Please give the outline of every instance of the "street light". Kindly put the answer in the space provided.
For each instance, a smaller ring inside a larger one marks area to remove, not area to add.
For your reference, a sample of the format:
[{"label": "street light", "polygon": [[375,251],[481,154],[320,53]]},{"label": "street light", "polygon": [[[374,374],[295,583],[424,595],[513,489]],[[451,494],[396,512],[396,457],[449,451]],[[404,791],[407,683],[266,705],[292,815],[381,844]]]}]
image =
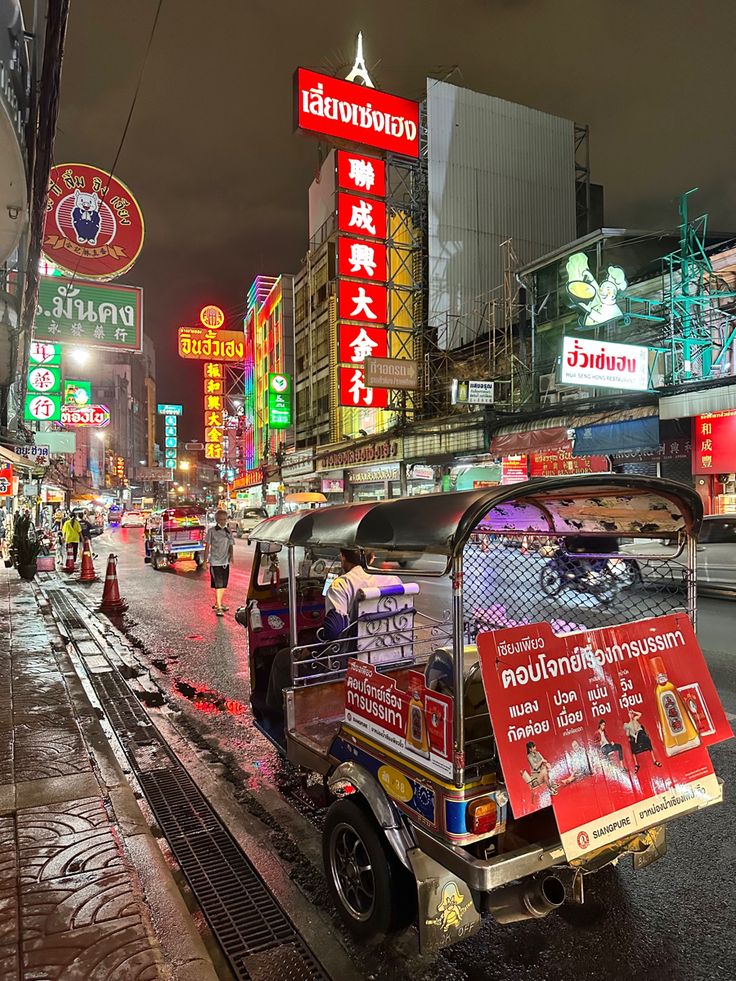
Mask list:
[{"label": "street light", "polygon": [[87,363],[90,357],[90,352],[84,348],[78,347],[72,349],[69,353],[72,360],[79,365],[83,365]]},{"label": "street light", "polygon": [[187,471],[190,469],[190,465],[189,461],[181,461],[179,464],[179,469],[183,471]]}]

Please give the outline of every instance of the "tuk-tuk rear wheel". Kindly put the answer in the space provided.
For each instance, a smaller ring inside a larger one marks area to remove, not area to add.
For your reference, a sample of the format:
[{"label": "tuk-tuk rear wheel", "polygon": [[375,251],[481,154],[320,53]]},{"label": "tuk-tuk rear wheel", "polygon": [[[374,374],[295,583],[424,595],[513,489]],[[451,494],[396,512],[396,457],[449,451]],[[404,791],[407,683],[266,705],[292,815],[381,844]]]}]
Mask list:
[{"label": "tuk-tuk rear wheel", "polygon": [[342,799],[332,804],[326,818],[323,834],[323,858],[330,894],[342,919],[351,933],[360,941],[378,940],[390,933],[406,928],[416,918],[416,888],[412,877],[395,855],[368,809],[353,800]]}]

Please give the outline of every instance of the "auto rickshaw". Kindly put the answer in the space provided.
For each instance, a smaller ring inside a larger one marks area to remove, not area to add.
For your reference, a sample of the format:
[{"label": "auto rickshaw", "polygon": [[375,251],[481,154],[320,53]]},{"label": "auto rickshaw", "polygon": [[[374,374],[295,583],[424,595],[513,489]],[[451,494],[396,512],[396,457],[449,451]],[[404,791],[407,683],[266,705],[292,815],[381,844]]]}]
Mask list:
[{"label": "auto rickshaw", "polygon": [[[711,771],[705,743],[730,734],[694,636],[696,589],[694,555],[703,506],[692,488],[655,478],[606,474],[536,480],[508,486],[333,507],[268,518],[249,534],[256,547],[243,625],[247,626],[253,714],[259,727],[295,765],[322,776],[332,797],[323,831],[323,857],[330,893],[341,916],[355,937],[370,940],[418,921],[421,949],[435,949],[471,935],[487,912],[503,923],[547,916],[565,901],[584,902],[586,877],[629,854],[640,870],[665,854],[667,821],[722,799],[722,785]],[[619,574],[617,596],[576,589],[551,595],[541,587],[549,556],[584,534],[590,553],[571,552],[571,561],[601,562],[595,539],[605,540],[605,563],[636,564],[637,574]],[[323,638],[324,602],[341,546],[357,549],[377,585],[361,591],[353,621],[336,640]],[[682,669],[698,662],[698,681],[678,688],[663,675],[662,663],[681,638],[688,646]],[[521,538],[542,548],[506,549],[507,538]],[[687,781],[677,774],[695,752]]]},{"label": "auto rickshaw", "polygon": [[195,562],[198,571],[204,567],[205,536],[206,532],[206,510],[196,505],[167,508],[150,514],[145,523],[144,540],[144,561],[158,571],[173,565],[176,561],[188,559]]}]

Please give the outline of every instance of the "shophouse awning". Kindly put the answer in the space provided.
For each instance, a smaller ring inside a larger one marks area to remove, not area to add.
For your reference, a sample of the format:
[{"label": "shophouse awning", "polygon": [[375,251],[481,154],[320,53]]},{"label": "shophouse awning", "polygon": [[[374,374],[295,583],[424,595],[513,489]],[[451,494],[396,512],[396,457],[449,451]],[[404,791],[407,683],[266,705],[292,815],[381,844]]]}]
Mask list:
[{"label": "shophouse awning", "polygon": [[36,469],[36,464],[30,461],[26,458],[19,455],[7,447],[0,445],[0,461],[3,465],[12,464],[14,468],[29,473]]},{"label": "shophouse awning", "polygon": [[[570,430],[592,425],[613,423],[650,417],[656,419],[657,408],[653,406],[641,406],[622,410],[618,412],[575,414],[526,421],[501,427],[493,434],[491,442],[491,452],[497,456],[512,455],[523,453],[568,449],[570,445]],[[604,451],[595,450],[590,453],[604,453]],[[574,455],[587,455],[587,452]]]},{"label": "shophouse awning", "polygon": [[659,404],[660,419],[667,419],[686,418],[707,413],[736,409],[736,383],[697,391],[688,391],[675,395],[661,398]]},{"label": "shophouse awning", "polygon": [[657,416],[576,427],[573,448],[573,456],[604,455],[652,450],[657,450],[660,444],[659,421]]}]

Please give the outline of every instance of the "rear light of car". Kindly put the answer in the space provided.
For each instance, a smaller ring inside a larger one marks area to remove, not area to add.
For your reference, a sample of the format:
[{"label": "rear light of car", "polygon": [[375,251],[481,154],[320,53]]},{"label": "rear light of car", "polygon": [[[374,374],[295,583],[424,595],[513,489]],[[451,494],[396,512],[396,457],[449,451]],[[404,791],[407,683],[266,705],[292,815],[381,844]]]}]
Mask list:
[{"label": "rear light of car", "polygon": [[474,835],[488,834],[495,828],[497,819],[497,807],[494,799],[488,795],[474,800],[468,805],[466,812],[466,825],[468,832]]}]

